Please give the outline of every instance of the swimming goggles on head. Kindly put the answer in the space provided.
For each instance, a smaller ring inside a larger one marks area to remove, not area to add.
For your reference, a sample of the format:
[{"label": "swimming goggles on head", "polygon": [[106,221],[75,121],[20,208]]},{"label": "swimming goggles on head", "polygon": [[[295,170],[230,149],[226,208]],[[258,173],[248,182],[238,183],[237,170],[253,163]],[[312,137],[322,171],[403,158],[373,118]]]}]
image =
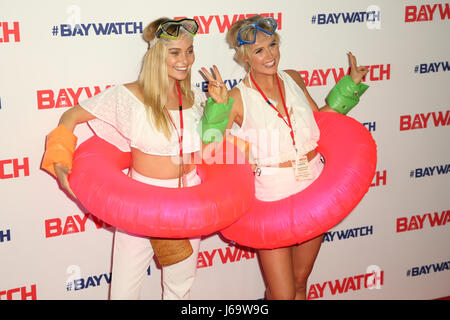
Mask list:
[{"label": "swimming goggles on head", "polygon": [[193,19],[189,19],[185,18],[186,19],[174,20],[169,20],[164,22],[160,24],[156,32],[156,38],[160,38],[162,37],[172,39],[178,39],[180,32],[180,28],[182,28],[189,33],[192,37],[196,35],[199,27],[197,22]]},{"label": "swimming goggles on head", "polygon": [[[269,35],[273,35],[277,28],[277,23],[275,19],[271,17],[264,17],[251,24],[246,25],[241,28],[238,33],[238,37],[237,38],[239,46],[246,44],[252,44],[256,42],[256,38],[257,30],[261,31]],[[243,40],[243,36],[247,38],[250,36],[250,40]],[[253,35],[252,33],[253,30]]]}]

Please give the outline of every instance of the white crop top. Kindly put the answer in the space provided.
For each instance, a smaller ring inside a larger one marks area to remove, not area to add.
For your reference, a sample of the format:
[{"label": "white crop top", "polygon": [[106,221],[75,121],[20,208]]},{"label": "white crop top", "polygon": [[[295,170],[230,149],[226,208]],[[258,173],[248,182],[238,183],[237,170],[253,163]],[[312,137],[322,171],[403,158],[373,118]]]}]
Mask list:
[{"label": "white crop top", "polygon": [[[282,119],[278,117],[277,112],[271,108],[263,98],[258,90],[247,87],[242,80],[236,87],[239,88],[243,103],[243,118],[241,127],[234,123],[230,133],[250,143],[251,143],[251,150],[254,162],[258,165],[268,165],[280,163],[295,159],[296,155],[290,134],[290,129]],[[290,115],[295,137],[296,145],[300,155],[303,155],[316,148],[320,136],[320,132],[314,118],[312,110],[303,91],[291,77],[286,72],[281,71],[278,76],[283,80],[286,94],[285,100]],[[282,101],[277,102],[272,100],[273,106],[282,105]]]},{"label": "white crop top", "polygon": [[[122,152],[130,152],[130,147],[134,147],[147,154],[165,156],[174,156],[179,154],[179,142],[177,132],[173,128],[170,140],[167,139],[162,132],[158,131],[154,126],[153,121],[149,122],[147,116],[144,104],[130,91],[123,84],[108,88],[95,96],[81,102],[78,104],[97,118],[87,122],[96,135],[119,148]],[[192,107],[187,109],[183,109],[183,122],[184,126],[183,137],[183,153],[189,153],[199,151],[201,147],[201,139],[196,129],[203,113],[205,99],[202,92],[197,88],[193,86],[193,90],[195,97],[194,103]],[[179,132],[180,129],[179,124],[180,119],[178,110],[168,110]]]}]

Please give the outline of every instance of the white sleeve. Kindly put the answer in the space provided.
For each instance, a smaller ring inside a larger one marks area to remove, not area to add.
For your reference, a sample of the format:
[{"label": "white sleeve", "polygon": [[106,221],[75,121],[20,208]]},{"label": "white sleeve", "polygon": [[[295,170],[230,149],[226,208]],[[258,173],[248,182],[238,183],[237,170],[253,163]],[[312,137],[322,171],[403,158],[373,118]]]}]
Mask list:
[{"label": "white sleeve", "polygon": [[114,145],[122,151],[126,152],[130,151],[130,143],[132,135],[132,130],[133,106],[125,99],[123,90],[126,90],[120,86],[115,86],[109,88],[98,94],[86,100],[79,102],[79,105],[97,118],[89,121],[88,123],[96,135]]}]

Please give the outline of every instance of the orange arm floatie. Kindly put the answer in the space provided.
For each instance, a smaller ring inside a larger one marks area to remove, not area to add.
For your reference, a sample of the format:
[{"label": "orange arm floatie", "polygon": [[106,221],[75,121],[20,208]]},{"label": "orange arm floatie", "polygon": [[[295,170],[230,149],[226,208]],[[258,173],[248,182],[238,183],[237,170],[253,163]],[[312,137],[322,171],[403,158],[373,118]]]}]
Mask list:
[{"label": "orange arm floatie", "polygon": [[41,167],[43,169],[50,173],[56,177],[56,174],[54,168],[54,163],[60,163],[69,168],[70,170],[72,167],[72,162],[73,154],[75,150],[77,142],[77,137],[67,128],[63,125],[60,125],[52,131],[47,135],[46,146],[46,151],[45,151]]}]

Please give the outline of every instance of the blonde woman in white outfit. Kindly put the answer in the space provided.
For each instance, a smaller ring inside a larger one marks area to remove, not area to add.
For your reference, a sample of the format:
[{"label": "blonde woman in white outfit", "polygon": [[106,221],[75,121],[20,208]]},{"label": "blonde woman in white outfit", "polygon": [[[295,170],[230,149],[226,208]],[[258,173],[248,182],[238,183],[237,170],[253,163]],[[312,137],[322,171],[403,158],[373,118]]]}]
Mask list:
[{"label": "blonde woman in white outfit", "polygon": [[[149,42],[149,48],[144,58],[141,72],[138,81],[112,87],[68,110],[62,115],[58,127],[47,137],[48,142],[54,136],[58,142],[65,139],[77,142],[72,133],[76,124],[87,121],[97,135],[123,151],[131,151],[132,159],[131,178],[152,185],[171,188],[175,188],[195,185],[200,183],[192,157],[202,146],[197,127],[202,117],[205,98],[203,92],[194,92],[191,88],[191,68],[195,58],[193,44],[193,38],[198,29],[197,23],[191,19],[171,20],[167,18],[160,18],[147,26],[143,34],[144,39]],[[163,299],[188,299],[196,275],[198,251],[201,239],[155,239],[129,233],[118,228],[115,233],[110,299],[140,299],[142,284],[154,253],[162,266]],[[47,148],[43,163],[43,168],[56,175],[62,187],[75,197],[69,186],[67,177],[71,166],[71,154],[65,159],[51,155],[53,148],[47,144]],[[209,86],[210,96],[217,102],[228,101],[228,92],[223,85]]]},{"label": "blonde woman in white outfit", "polygon": [[[274,18],[254,17],[236,22],[228,32],[227,39],[230,46],[236,50],[235,59],[245,67],[248,73],[241,83],[230,91],[230,96],[235,100],[230,116],[228,127],[237,136],[251,143],[251,153],[255,166],[255,182],[256,198],[263,201],[274,201],[286,198],[308,187],[320,174],[324,166],[324,160],[316,150],[320,133],[312,111],[335,111],[327,105],[320,109],[309,94],[298,72],[293,70],[279,71],[278,66],[280,60],[279,37],[276,32],[277,25]],[[258,250],[260,260],[267,285],[266,294],[267,299],[305,299],[307,279],[312,269],[321,245],[323,236],[319,237],[297,245],[269,250]],[[352,79],[357,85],[367,72],[366,68],[356,66],[356,58],[349,52]],[[310,168],[305,171],[297,164],[300,158],[306,156]]]}]

